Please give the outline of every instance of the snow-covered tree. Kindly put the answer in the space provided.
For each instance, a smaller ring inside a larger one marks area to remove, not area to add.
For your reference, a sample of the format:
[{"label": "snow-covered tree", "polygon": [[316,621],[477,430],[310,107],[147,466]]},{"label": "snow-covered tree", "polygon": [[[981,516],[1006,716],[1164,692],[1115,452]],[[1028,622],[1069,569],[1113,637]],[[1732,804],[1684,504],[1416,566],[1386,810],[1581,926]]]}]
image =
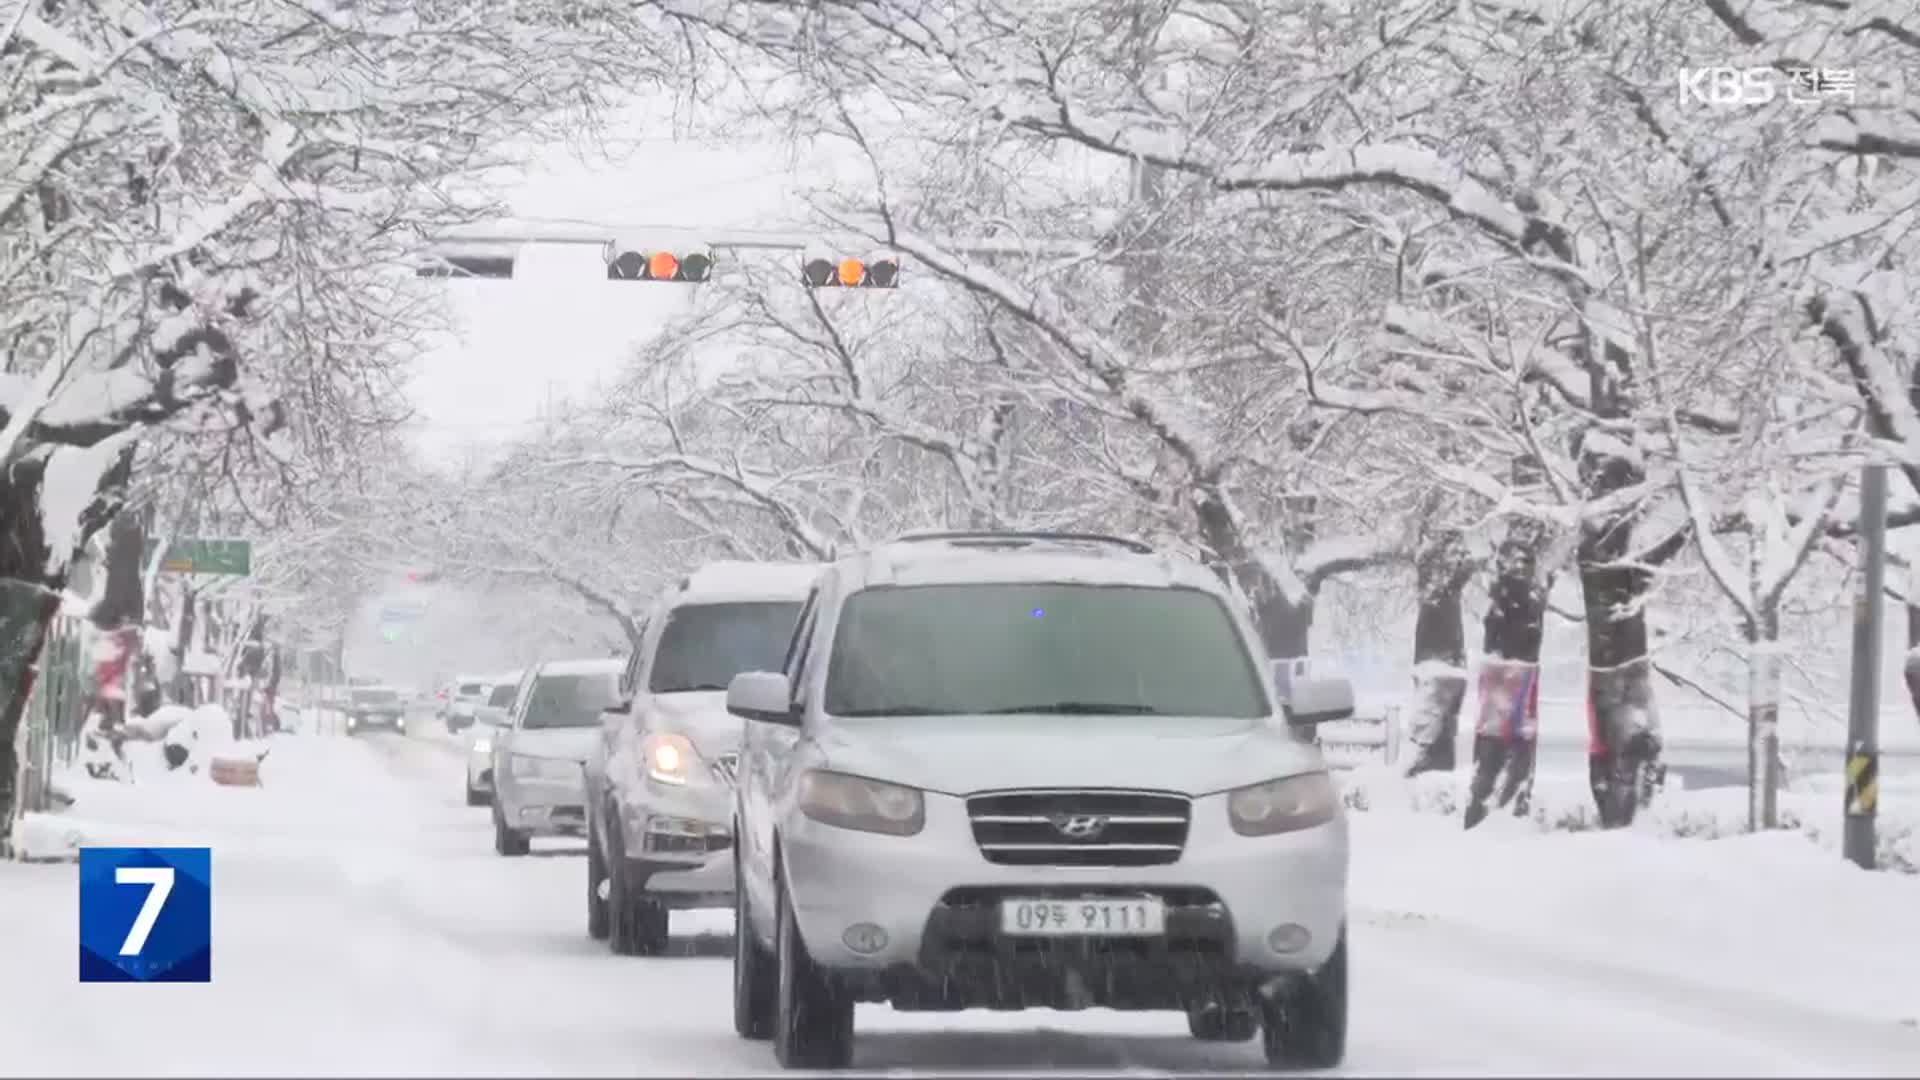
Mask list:
[{"label": "snow-covered tree", "polygon": [[27,5],[0,55],[0,265],[0,529],[0,824],[11,819],[16,732],[30,685],[29,674],[75,548],[121,505],[138,435],[161,424],[248,427],[269,451],[286,457],[290,387],[339,387],[379,364],[384,324],[413,310],[390,269],[422,235],[485,209],[459,185],[509,158],[513,139],[583,114],[635,88],[678,74],[686,58],[672,5],[590,11],[558,0],[487,8],[379,10],[333,3],[291,5],[226,0],[168,12],[128,3]]}]

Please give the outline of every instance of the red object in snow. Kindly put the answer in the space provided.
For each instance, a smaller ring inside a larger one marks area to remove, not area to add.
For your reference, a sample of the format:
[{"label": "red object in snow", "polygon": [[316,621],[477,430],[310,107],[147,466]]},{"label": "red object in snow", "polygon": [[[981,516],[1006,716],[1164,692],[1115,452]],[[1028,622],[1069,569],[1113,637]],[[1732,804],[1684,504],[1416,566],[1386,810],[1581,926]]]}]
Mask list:
[{"label": "red object in snow", "polygon": [[138,627],[125,627],[103,633],[97,638],[94,650],[94,692],[97,699],[112,702],[124,702],[127,698],[127,683],[132,660],[137,652],[140,633]]},{"label": "red object in snow", "polygon": [[260,787],[259,764],[257,760],[214,758],[210,763],[209,776],[218,785],[229,786]]}]

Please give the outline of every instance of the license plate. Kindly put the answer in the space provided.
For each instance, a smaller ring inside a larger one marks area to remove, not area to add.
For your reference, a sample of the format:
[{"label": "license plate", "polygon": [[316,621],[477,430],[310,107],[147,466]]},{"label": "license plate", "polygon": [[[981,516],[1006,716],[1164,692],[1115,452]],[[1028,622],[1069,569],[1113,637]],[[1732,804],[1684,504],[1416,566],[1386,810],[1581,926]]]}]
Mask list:
[{"label": "license plate", "polygon": [[1165,908],[1163,900],[1153,897],[1071,900],[1007,899],[1001,903],[1001,929],[1003,934],[1015,936],[1157,936],[1165,933]]}]

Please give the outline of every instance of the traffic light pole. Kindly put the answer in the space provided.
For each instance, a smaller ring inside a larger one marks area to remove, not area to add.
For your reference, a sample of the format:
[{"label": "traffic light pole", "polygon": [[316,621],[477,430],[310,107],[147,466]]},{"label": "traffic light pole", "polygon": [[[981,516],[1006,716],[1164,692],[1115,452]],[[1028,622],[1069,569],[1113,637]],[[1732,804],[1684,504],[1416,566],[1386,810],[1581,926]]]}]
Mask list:
[{"label": "traffic light pole", "polygon": [[1879,694],[1881,672],[1882,618],[1887,536],[1887,466],[1871,464],[1862,469],[1859,530],[1863,560],[1859,593],[1856,598],[1844,799],[1843,857],[1867,870],[1875,867],[1876,843]]}]

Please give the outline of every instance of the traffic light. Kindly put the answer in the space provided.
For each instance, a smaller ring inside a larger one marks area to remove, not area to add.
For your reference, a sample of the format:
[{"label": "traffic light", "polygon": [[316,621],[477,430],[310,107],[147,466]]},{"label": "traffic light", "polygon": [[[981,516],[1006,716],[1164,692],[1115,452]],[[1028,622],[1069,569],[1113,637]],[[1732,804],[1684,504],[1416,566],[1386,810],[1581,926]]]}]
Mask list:
[{"label": "traffic light", "polygon": [[855,258],[845,258],[837,262],[824,258],[810,258],[803,264],[803,282],[808,288],[838,287],[879,288],[892,289],[898,287],[900,265],[897,257],[887,256],[865,261]]},{"label": "traffic light", "polygon": [[705,252],[693,252],[678,254],[666,251],[643,252],[628,250],[615,253],[609,248],[607,264],[607,280],[629,280],[701,283],[708,280],[713,264],[713,256]]}]

